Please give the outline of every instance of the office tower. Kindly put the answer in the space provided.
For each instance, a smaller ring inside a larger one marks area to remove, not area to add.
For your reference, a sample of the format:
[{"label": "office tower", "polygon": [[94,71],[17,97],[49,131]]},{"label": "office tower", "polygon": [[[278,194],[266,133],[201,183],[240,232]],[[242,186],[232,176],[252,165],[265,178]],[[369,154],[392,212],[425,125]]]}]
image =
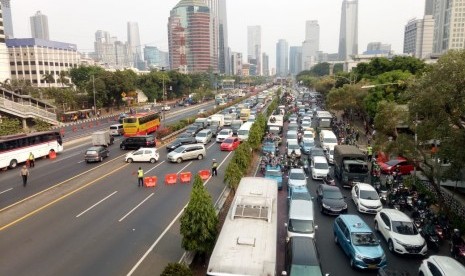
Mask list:
[{"label": "office tower", "polygon": [[94,56],[96,60],[107,66],[112,66],[116,65],[115,47],[114,43],[117,39],[111,37],[109,32],[100,30],[95,32],[94,52]]},{"label": "office tower", "polygon": [[262,56],[262,72],[263,76],[269,76],[269,56],[265,53],[263,53]]},{"label": "office tower", "polygon": [[358,0],[343,0],[341,12],[340,32],[339,39],[339,59],[342,61],[353,59],[350,57],[358,54]]},{"label": "office tower", "polygon": [[231,71],[233,75],[242,76],[243,72],[243,66],[242,53],[234,52],[232,52],[231,57]]},{"label": "office tower", "polygon": [[210,7],[202,0],[182,0],[171,10],[168,22],[168,42],[170,62],[170,69],[176,69],[184,73],[207,72],[213,68],[217,68],[217,61],[214,57],[217,50],[212,47],[211,38],[212,40]]},{"label": "office tower", "polygon": [[362,54],[368,55],[387,54],[391,53],[391,44],[384,44],[380,42],[371,42],[367,44],[367,50]]},{"label": "office tower", "polygon": [[140,40],[138,23],[136,22],[128,22],[127,25],[127,40],[129,48],[130,63],[131,62],[133,67],[140,69],[145,69],[140,67],[143,60],[142,57],[142,48]]},{"label": "office tower", "polygon": [[223,60],[221,66],[224,70],[224,49],[220,44],[224,46],[224,37],[220,37],[220,19],[224,24],[226,18],[222,16],[226,16],[226,6],[225,0],[204,0],[208,7],[210,11],[210,35],[211,63],[216,65],[212,69],[217,73],[223,73],[220,69],[220,55]]},{"label": "office tower", "polygon": [[35,15],[30,17],[31,33],[32,37],[47,40],[49,40],[48,17],[39,11],[37,11]]},{"label": "office tower", "polygon": [[295,76],[302,71],[302,47],[300,46],[291,46],[289,52],[289,73],[294,76]]},{"label": "office tower", "polygon": [[12,38],[14,37],[13,30],[12,16],[11,11],[10,0],[0,0],[1,8],[2,9],[3,21],[4,30],[6,38]]},{"label": "office tower", "polygon": [[313,65],[315,64],[317,56],[317,52],[319,51],[319,44],[320,28],[317,20],[310,20],[306,22],[306,27],[305,40],[302,44],[301,55],[302,61],[301,59],[302,69],[305,70],[310,70]]},{"label": "office tower", "polygon": [[425,8],[424,15],[427,16],[425,15],[430,15],[432,16],[434,12],[434,1],[436,0],[425,0]]},{"label": "office tower", "polygon": [[253,60],[253,64],[257,66],[257,71],[258,75],[261,75],[261,64],[260,60],[261,56],[261,26],[248,26],[248,39],[247,41],[248,45],[247,62],[250,64]]},{"label": "office tower", "polygon": [[119,41],[116,40],[116,37],[114,43],[113,41],[114,53],[114,68],[117,69],[123,69],[131,66],[133,61],[132,59],[132,55],[130,55],[130,47],[127,43]]},{"label": "office tower", "polygon": [[0,5],[0,81],[3,82],[8,79],[11,79],[10,67],[10,63],[9,56],[6,44],[5,43],[6,39],[5,38],[4,30],[3,17],[4,19],[3,12],[3,5]]},{"label": "office tower", "polygon": [[218,0],[219,3],[218,8],[218,31],[219,41],[218,66],[219,72],[223,74],[230,75],[231,73],[231,57],[230,50],[228,42],[228,30],[227,17],[226,4],[226,0]]},{"label": "office tower", "polygon": [[424,59],[430,56],[433,50],[434,18],[430,15],[425,15],[423,19],[413,19],[408,22],[405,27],[404,34],[404,42],[403,53],[412,55],[420,59]]},{"label": "office tower", "polygon": [[276,73],[277,77],[287,77],[288,73],[288,47],[288,43],[285,39],[280,39],[276,45]]},{"label": "office tower", "polygon": [[465,49],[465,27],[463,22],[465,22],[465,14],[463,11],[463,1],[437,0],[433,9],[434,13],[434,25],[433,48],[433,53],[437,54],[441,54],[450,49]]}]

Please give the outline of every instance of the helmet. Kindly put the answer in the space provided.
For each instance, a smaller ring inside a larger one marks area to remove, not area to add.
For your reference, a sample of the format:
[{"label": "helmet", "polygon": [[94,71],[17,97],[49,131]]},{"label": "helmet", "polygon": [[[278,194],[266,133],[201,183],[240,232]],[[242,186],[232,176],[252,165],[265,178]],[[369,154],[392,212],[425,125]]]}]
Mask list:
[{"label": "helmet", "polygon": [[456,228],[457,229],[452,230],[454,231],[454,234],[459,235],[460,235],[460,230]]}]

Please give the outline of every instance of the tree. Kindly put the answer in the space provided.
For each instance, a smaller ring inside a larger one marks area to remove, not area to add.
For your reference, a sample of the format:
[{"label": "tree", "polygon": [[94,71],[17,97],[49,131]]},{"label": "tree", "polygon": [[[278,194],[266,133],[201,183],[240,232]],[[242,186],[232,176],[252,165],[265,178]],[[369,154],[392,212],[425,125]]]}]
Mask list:
[{"label": "tree", "polygon": [[51,72],[46,71],[42,76],[42,80],[47,83],[48,83],[50,88],[50,86],[52,85],[50,84],[55,82],[55,78],[53,73]]},{"label": "tree", "polygon": [[21,121],[19,119],[2,116],[0,122],[1,127],[0,128],[0,136],[9,135],[15,134],[23,132]]},{"label": "tree", "polygon": [[396,104],[395,102],[382,100],[378,105],[378,110],[375,118],[374,119],[374,126],[378,133],[381,133],[389,137],[392,137],[393,140],[396,140],[398,136],[397,128],[408,120],[408,113],[407,109]]},{"label": "tree", "polygon": [[51,130],[51,125],[48,123],[38,118],[33,118],[34,126],[35,131],[39,132],[42,131],[47,131]]},{"label": "tree", "polygon": [[79,67],[70,69],[69,74],[71,78],[72,83],[77,86],[78,89],[82,90],[86,88],[87,84],[91,79],[92,75],[96,76],[101,74],[106,71],[102,68],[98,66],[90,66],[80,65]]},{"label": "tree", "polygon": [[347,84],[340,88],[335,88],[330,91],[327,96],[327,106],[332,110],[337,110],[341,111],[348,112],[354,111],[364,113],[364,100],[367,94],[367,91],[363,89],[358,85],[349,85]]},{"label": "tree", "polygon": [[239,166],[237,162],[233,162],[233,159],[228,165],[225,172],[224,182],[228,185],[229,188],[235,192],[238,186],[243,175],[242,169]]},{"label": "tree", "polygon": [[208,191],[204,188],[203,183],[199,175],[196,175],[193,185],[190,200],[181,217],[181,223],[180,230],[182,237],[182,246],[185,250],[194,251],[203,255],[204,256],[212,251],[214,247],[217,233],[218,218],[216,214],[212,199]]},{"label": "tree", "polygon": [[57,81],[62,84],[62,86],[68,85],[69,83],[69,72],[67,71],[60,71],[60,73],[58,77]]},{"label": "tree", "polygon": [[326,96],[329,91],[335,86],[335,80],[333,77],[329,76],[325,76],[325,77],[320,78],[315,82],[314,86],[315,90],[321,93],[325,96]]},{"label": "tree", "polygon": [[161,274],[161,276],[193,276],[193,273],[189,267],[183,264],[177,263],[169,263],[165,268]]}]

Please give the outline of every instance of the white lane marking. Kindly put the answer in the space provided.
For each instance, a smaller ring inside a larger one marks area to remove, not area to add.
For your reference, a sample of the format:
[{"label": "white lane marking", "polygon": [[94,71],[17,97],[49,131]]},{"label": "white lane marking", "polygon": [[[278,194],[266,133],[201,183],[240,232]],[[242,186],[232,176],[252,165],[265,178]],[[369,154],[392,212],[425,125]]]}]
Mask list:
[{"label": "white lane marking", "polygon": [[116,193],[118,192],[116,191],[114,191],[114,192],[104,198],[88,208],[88,209],[85,210],[76,216],[76,218],[77,218],[89,211],[95,207],[99,204],[101,203]]},{"label": "white lane marking", "polygon": [[[182,214],[185,208],[187,207],[188,203],[187,203],[176,216],[165,229],[161,234],[150,247],[139,260],[128,273],[127,276],[128,276],[132,275],[135,271],[146,258],[148,255],[155,247],[169,230]],[[226,160],[233,152],[232,150],[219,165],[218,167],[219,169]],[[204,183],[204,187],[208,183],[211,178],[211,175]]]},{"label": "white lane marking", "polygon": [[165,162],[165,160],[164,160],[152,168],[146,171],[146,173],[147,173],[153,170]]},{"label": "white lane marking", "polygon": [[215,139],[211,145],[206,148],[209,149],[214,145],[217,144],[216,140]]},{"label": "white lane marking", "polygon": [[1,192],[0,193],[1,194],[2,194],[9,191],[13,190],[13,188],[10,188]]},{"label": "white lane marking", "polygon": [[117,221],[121,222],[122,221],[133,212],[139,207],[146,201],[155,194],[153,193],[152,193],[142,201],[131,210],[125,215],[120,219]]},{"label": "white lane marking", "polygon": [[82,161],[76,162],[79,164],[85,162],[85,160],[80,160]]},{"label": "white lane marking", "polygon": [[186,168],[194,162],[192,161],[190,162],[180,170],[176,173],[178,174],[184,170]]}]

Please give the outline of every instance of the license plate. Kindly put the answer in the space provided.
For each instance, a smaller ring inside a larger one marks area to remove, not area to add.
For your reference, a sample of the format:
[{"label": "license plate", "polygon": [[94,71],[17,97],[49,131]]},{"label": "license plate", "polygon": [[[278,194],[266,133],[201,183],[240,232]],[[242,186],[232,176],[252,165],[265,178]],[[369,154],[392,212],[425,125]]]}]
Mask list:
[{"label": "license plate", "polygon": [[371,269],[376,269],[377,267],[377,265],[375,264],[372,264],[368,265],[368,268]]}]

